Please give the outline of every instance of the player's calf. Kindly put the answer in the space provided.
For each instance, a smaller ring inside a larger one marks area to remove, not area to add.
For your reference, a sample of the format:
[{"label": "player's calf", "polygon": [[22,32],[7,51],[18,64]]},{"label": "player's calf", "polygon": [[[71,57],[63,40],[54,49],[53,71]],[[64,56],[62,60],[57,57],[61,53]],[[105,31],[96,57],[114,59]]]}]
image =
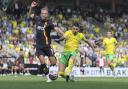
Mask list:
[{"label": "player's calf", "polygon": [[39,67],[39,73],[42,74],[43,74],[47,75],[49,72],[49,68],[45,65],[47,64],[41,64]]}]

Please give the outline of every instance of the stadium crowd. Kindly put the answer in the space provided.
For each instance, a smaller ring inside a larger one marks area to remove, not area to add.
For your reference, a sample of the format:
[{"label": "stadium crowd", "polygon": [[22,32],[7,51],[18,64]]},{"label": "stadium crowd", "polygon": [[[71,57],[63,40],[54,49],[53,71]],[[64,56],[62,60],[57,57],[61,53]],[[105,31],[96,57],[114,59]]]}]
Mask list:
[{"label": "stadium crowd", "polygon": [[[100,8],[96,10],[81,8],[77,10],[70,8],[66,8],[61,7],[57,8],[54,8],[50,9],[50,18],[54,23],[56,25],[64,32],[70,29],[73,23],[78,23],[79,27],[84,34],[85,34],[85,38],[89,40],[92,43],[96,50],[96,54],[93,53],[90,47],[81,43],[80,48],[79,46],[80,51],[78,55],[78,57],[76,61],[76,66],[84,66],[89,67],[93,66],[94,67],[99,66],[100,60],[100,58],[104,60],[103,62],[105,63],[105,59],[104,54],[102,43],[103,38],[104,38],[107,31],[107,30],[111,30],[112,31],[114,36],[117,40],[118,42],[116,48],[116,55],[115,59],[117,60],[119,66],[125,67],[128,66],[128,19],[128,15],[126,14],[121,15],[123,16],[116,16],[111,18],[111,15],[105,10]],[[20,14],[19,18],[17,17],[17,13],[14,13],[14,15],[10,15],[1,10],[0,13],[4,13],[4,15],[1,14],[0,19],[0,72],[1,74],[3,69],[5,74],[6,74],[6,70],[7,70],[13,72],[19,70],[23,73],[28,70],[24,70],[24,64],[39,64],[39,61],[35,55],[35,35],[34,37],[35,31],[35,26],[31,19],[29,18],[25,12]],[[60,53],[60,51],[64,47],[59,45],[62,43],[62,41],[60,44],[56,44],[54,41],[52,45],[58,60],[59,59]],[[52,35],[53,39],[57,39],[58,35],[57,33],[53,32],[52,31],[51,37]],[[102,24],[102,28],[99,24],[93,22],[90,18]],[[38,10],[37,13],[38,15]]]}]

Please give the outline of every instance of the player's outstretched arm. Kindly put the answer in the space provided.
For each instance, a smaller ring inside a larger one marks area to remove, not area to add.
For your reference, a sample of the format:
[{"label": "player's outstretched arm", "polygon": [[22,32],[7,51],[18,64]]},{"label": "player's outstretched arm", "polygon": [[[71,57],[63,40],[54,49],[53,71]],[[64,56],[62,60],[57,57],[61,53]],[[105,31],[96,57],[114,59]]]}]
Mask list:
[{"label": "player's outstretched arm", "polygon": [[64,36],[60,37],[59,39],[55,39],[55,43],[56,42],[59,44],[61,44],[59,43],[65,39]]},{"label": "player's outstretched arm", "polygon": [[37,4],[34,0],[31,4],[28,15],[29,15],[29,17],[33,18],[34,17],[33,8],[37,6]]},{"label": "player's outstretched arm", "polygon": [[95,50],[93,46],[89,41],[84,38],[83,41],[87,43],[92,49],[95,53]]},{"label": "player's outstretched arm", "polygon": [[55,31],[63,37],[64,36],[64,32],[58,27],[53,28],[55,29]]}]

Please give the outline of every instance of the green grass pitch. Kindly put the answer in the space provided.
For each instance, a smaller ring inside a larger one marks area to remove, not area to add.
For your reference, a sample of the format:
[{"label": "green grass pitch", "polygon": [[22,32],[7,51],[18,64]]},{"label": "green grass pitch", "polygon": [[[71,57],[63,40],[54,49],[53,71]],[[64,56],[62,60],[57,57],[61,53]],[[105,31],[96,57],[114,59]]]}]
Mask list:
[{"label": "green grass pitch", "polygon": [[104,77],[100,78],[76,78],[77,81],[75,82],[65,82],[65,80],[61,78],[57,79],[57,80],[50,83],[46,83],[46,78],[37,76],[17,76],[19,77],[11,76],[0,76],[0,89],[128,89],[128,78],[102,78]]}]

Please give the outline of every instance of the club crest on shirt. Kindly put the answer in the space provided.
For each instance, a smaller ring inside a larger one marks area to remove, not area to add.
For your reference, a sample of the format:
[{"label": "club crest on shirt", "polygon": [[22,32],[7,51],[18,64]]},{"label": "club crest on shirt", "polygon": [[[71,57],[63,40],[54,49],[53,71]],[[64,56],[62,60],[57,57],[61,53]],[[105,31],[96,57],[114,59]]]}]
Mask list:
[{"label": "club crest on shirt", "polygon": [[43,31],[45,30],[45,27],[39,26],[37,26],[37,29]]}]

